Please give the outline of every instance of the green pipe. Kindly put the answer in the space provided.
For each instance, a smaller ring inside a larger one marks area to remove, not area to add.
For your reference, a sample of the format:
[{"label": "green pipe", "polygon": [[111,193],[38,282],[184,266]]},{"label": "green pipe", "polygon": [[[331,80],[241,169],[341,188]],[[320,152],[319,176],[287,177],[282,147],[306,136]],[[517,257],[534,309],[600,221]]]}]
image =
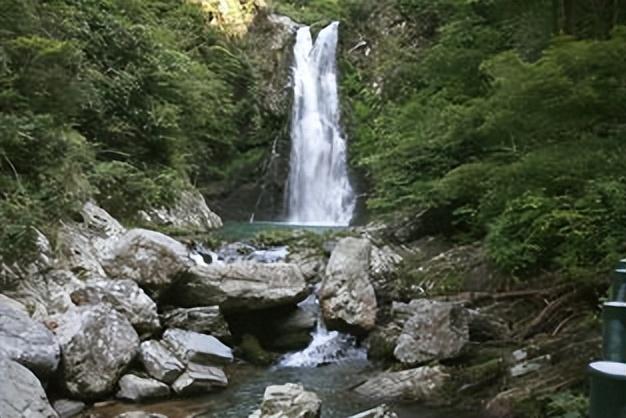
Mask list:
[{"label": "green pipe", "polygon": [[622,302],[604,302],[602,320],[603,318],[603,359],[608,361],[621,362],[626,362],[626,303]]},{"label": "green pipe", "polygon": [[611,301],[626,302],[626,267],[622,268],[617,268],[613,273],[611,290],[612,288],[611,297]]},{"label": "green pipe", "polygon": [[592,363],[588,366],[588,371],[590,375],[591,390],[590,397],[590,418],[626,418],[626,364],[621,363],[601,361]]}]

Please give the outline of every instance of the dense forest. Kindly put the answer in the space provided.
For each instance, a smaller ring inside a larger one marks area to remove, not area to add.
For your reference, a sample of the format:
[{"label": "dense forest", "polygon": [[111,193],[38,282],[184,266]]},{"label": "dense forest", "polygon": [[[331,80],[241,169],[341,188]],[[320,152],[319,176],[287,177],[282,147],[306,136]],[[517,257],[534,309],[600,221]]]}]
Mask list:
[{"label": "dense forest", "polygon": [[[238,1],[243,14],[235,24],[221,20],[216,2],[171,0],[0,0],[0,262],[27,260],[36,250],[37,229],[53,239],[60,221],[73,219],[85,201],[92,199],[117,218],[130,225],[140,224],[139,210],[170,205],[182,190],[197,189],[213,200],[229,194],[245,183],[264,176],[277,141],[289,123],[289,103],[282,103],[283,116],[264,101],[268,73],[256,34],[246,30],[256,15],[282,14],[317,31],[332,20],[341,21],[339,63],[343,122],[348,144],[351,172],[365,201],[367,218],[401,231],[407,243],[426,235],[436,235],[457,246],[480,243],[489,261],[508,281],[493,286],[522,288],[546,277],[557,285],[566,281],[590,292],[585,308],[595,309],[607,288],[606,275],[626,251],[626,0],[308,0]],[[582,416],[586,404],[579,387],[562,408],[557,402],[553,416]]]}]

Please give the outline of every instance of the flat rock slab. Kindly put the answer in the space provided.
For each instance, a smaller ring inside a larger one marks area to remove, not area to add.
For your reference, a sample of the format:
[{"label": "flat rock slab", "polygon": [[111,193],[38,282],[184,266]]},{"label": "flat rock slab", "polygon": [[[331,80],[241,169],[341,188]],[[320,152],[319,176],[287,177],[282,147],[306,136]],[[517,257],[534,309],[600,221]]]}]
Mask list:
[{"label": "flat rock slab", "polygon": [[120,389],[116,395],[117,398],[129,400],[135,402],[140,402],[146,400],[166,397],[170,395],[170,390],[169,386],[157,380],[149,378],[144,378],[131,374],[127,374],[121,378],[118,384]]},{"label": "flat rock slab", "polygon": [[73,400],[65,399],[59,399],[54,402],[53,406],[60,418],[70,418],[76,416],[86,408],[86,404],[82,402]]},{"label": "flat rock slab", "polygon": [[225,364],[230,363],[234,360],[231,348],[223,344],[215,337],[190,331],[178,329],[168,329],[163,336],[163,343],[180,359],[186,363],[191,362],[210,365],[215,364]]},{"label": "flat rock slab", "polygon": [[367,411],[354,415],[348,418],[398,418],[398,415],[390,409],[387,405],[384,404],[377,407]]},{"label": "flat rock slab", "polygon": [[168,384],[172,383],[183,373],[185,366],[171,351],[160,342],[155,340],[151,340],[141,343],[139,351],[139,358],[145,369],[152,377]]},{"label": "flat rock slab", "polygon": [[441,366],[436,366],[432,367],[426,366],[418,368],[397,372],[390,372],[382,373],[368,380],[355,388],[355,392],[369,399],[385,401],[430,401],[437,397],[439,392],[448,381],[449,376]]},{"label": "flat rock slab", "polygon": [[213,391],[215,389],[227,386],[228,380],[223,370],[219,367],[203,365],[192,362],[188,364],[186,371],[172,384],[172,388],[177,394],[184,395]]},{"label": "flat rock slab", "polygon": [[0,302],[0,356],[11,358],[25,366],[42,378],[49,376],[56,370],[60,360],[60,347],[53,333],[41,323],[33,320],[21,310],[15,309],[17,305]]},{"label": "flat rock slab", "polygon": [[224,312],[246,312],[288,305],[293,305],[304,299],[308,293],[308,287],[300,270],[296,265],[284,263],[261,263],[249,261],[226,264],[199,265],[191,268],[177,283],[176,289],[173,293],[172,301],[176,306],[193,307],[212,305],[219,305]]},{"label": "flat rock slab", "polygon": [[179,308],[165,312],[162,316],[165,327],[170,328],[175,328],[202,333],[209,334],[217,338],[227,340],[231,338],[231,333],[222,313],[219,306],[204,306],[193,308]]},{"label": "flat rock slab", "polygon": [[56,418],[58,415],[49,402],[41,384],[35,375],[25,367],[11,359],[0,359],[0,417],[5,418]]}]

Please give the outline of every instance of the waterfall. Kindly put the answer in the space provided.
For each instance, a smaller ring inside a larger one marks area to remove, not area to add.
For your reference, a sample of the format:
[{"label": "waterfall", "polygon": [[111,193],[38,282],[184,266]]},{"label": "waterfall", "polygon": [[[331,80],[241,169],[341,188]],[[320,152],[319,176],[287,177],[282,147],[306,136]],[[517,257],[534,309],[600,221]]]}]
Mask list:
[{"label": "waterfall", "polygon": [[294,99],[291,132],[291,143],[290,168],[287,186],[287,203],[288,221],[293,223],[346,226],[350,223],[355,206],[356,198],[348,177],[346,143],[341,133],[338,89],[337,85],[336,54],[339,22],[333,22],[320,32],[314,45],[308,26],[298,29],[294,53],[293,75],[294,89]]}]

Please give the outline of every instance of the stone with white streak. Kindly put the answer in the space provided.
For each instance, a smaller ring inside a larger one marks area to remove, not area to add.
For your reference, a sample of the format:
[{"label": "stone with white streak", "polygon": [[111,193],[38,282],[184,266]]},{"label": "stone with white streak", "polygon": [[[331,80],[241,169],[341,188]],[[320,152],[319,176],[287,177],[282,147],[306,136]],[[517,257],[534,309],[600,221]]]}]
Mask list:
[{"label": "stone with white streak", "polygon": [[173,383],[183,372],[185,368],[184,364],[167,348],[161,342],[154,340],[150,340],[141,343],[139,353],[139,358],[145,369],[152,377],[169,384]]}]

